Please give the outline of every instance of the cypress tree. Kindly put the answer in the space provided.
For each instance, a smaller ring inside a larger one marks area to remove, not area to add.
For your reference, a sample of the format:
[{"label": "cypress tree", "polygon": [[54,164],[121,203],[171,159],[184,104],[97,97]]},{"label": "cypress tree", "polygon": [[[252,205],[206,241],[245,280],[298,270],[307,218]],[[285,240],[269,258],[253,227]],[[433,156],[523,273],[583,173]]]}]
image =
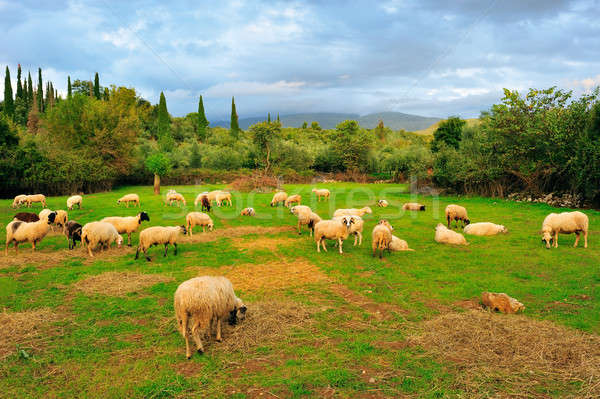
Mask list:
[{"label": "cypress tree", "polygon": [[109,101],[110,95],[109,90],[106,86],[104,89],[103,98],[104,101]]},{"label": "cypress tree", "polygon": [[10,79],[10,71],[7,65],[5,75],[4,98],[4,113],[8,116],[12,118],[14,115],[14,102],[11,82]]},{"label": "cypress tree", "polygon": [[68,76],[67,99],[73,98],[72,97],[72,88],[70,76]]},{"label": "cypress tree", "polygon": [[170,133],[170,119],[167,108],[166,101],[163,91],[162,93],[161,91],[158,109],[158,131],[157,133],[159,145],[162,151],[172,151],[174,144],[173,139]]},{"label": "cypress tree", "polygon": [[42,73],[41,68],[38,68],[38,77],[37,98],[37,108],[39,113],[43,113],[44,109],[43,94],[43,90]]},{"label": "cypress tree", "polygon": [[15,121],[19,124],[25,126],[27,121],[28,108],[27,101],[26,84],[22,84],[21,77],[22,72],[20,64],[18,65],[17,84],[17,92],[16,92],[14,109],[15,115]]},{"label": "cypress tree", "polygon": [[267,122],[270,123],[271,123],[270,111],[268,114]]},{"label": "cypress tree", "polygon": [[200,96],[198,108],[198,139],[202,142],[206,140],[208,135],[208,130],[209,122],[206,117],[203,102],[202,96]]},{"label": "cypress tree", "polygon": [[95,98],[99,100],[101,99],[100,90],[99,80],[99,76],[97,72],[95,73],[94,82],[94,90],[93,88]]},{"label": "cypress tree", "polygon": [[281,123],[279,113],[277,113],[277,120],[276,118],[277,123],[281,124],[279,123]]},{"label": "cypress tree", "polygon": [[239,136],[239,130],[240,132],[238,117],[234,100],[234,97],[232,97],[231,119],[230,124],[230,130],[231,134],[234,138],[238,138]]},{"label": "cypress tree", "polygon": [[28,96],[28,107],[31,108],[34,101],[34,94],[32,80],[30,72],[28,72],[28,80],[27,84],[28,86],[27,90]]},{"label": "cypress tree", "polygon": [[20,64],[18,64],[17,83],[16,95],[15,99],[21,98],[22,100],[23,96],[23,91],[21,79],[21,73],[22,73]]}]

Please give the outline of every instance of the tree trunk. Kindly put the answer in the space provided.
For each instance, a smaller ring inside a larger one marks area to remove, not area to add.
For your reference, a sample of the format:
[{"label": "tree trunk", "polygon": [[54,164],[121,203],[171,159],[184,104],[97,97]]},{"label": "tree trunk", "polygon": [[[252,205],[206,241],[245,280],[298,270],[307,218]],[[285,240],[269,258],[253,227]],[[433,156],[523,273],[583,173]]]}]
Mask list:
[{"label": "tree trunk", "polygon": [[155,195],[159,195],[160,193],[160,176],[157,174],[155,174],[154,177],[154,193]]}]

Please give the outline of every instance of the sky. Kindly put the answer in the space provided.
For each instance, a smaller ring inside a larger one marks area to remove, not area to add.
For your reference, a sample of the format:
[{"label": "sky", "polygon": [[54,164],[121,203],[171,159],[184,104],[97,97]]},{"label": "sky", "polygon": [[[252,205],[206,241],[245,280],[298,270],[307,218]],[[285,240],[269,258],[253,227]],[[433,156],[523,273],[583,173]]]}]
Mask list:
[{"label": "sky", "polygon": [[[3,70],[8,64],[14,82],[18,62],[34,76],[39,66],[61,94],[65,93],[67,79],[91,79],[98,71],[101,84],[134,87],[140,95],[155,104],[163,90],[171,115],[180,116],[197,110],[198,97],[202,94],[208,120],[229,119],[232,95],[240,117],[311,112],[348,112],[361,114],[394,111],[437,117],[456,115],[466,118],[475,117],[502,98],[504,88],[520,90],[558,86],[581,94],[600,84],[600,1],[518,0],[465,0],[443,1],[422,0],[348,1],[325,0],[301,1],[143,1],[0,0],[0,64]],[[0,79],[0,89],[3,93],[4,79]]]}]

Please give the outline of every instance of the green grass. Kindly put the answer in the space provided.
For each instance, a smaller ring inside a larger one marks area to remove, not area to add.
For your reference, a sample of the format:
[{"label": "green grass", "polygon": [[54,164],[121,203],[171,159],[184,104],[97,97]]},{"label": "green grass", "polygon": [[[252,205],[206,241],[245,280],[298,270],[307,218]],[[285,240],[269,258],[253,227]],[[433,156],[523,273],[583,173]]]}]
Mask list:
[{"label": "green grass", "polygon": [[[375,213],[367,216],[362,247],[353,247],[348,240],[340,256],[330,242],[328,253],[319,253],[305,230],[300,237],[292,231],[269,235],[296,240],[293,244],[280,246],[278,250],[238,250],[234,244],[240,239],[261,239],[260,234],[179,246],[179,255],[163,258],[160,247],[148,251],[154,262],[134,261],[132,253],[110,258],[99,255],[91,262],[78,250],[56,261],[55,257],[67,248],[66,238],[50,235],[38,245],[43,260],[15,264],[0,260],[0,308],[9,313],[49,307],[61,317],[40,330],[44,340],[26,339],[0,362],[0,398],[68,397],[155,397],[227,397],[246,398],[274,394],[280,397],[368,397],[372,394],[384,397],[471,397],[462,383],[461,367],[449,360],[437,358],[418,346],[382,346],[386,342],[401,342],[425,320],[438,316],[441,308],[462,311],[454,305],[458,301],[478,298],[482,291],[505,292],[525,303],[527,317],[546,320],[594,334],[600,334],[600,274],[599,211],[585,211],[590,218],[589,249],[573,248],[574,236],[559,236],[559,249],[545,250],[538,233],[545,215],[557,209],[541,204],[527,204],[487,198],[412,196],[403,185],[367,185],[340,183],[323,185],[333,190],[330,201],[317,203],[309,185],[285,185],[287,193],[297,193],[321,216],[331,215],[335,209],[370,205]],[[248,303],[275,299],[296,302],[311,309],[310,322],[242,352],[227,353],[211,341],[205,354],[186,361],[184,343],[174,326],[172,300],[177,284],[196,275],[195,268],[271,263],[281,259],[307,261],[327,276],[328,280],[269,292],[237,289],[239,295]],[[141,226],[183,224],[186,213],[194,209],[193,201],[197,193],[224,186],[174,186],[189,202],[183,209],[164,207],[161,197],[152,195],[152,187],[128,187],[105,193],[84,195],[83,209],[69,212],[69,218],[85,223],[108,216],[137,214],[140,209],[115,205],[118,197],[130,192],[138,193],[151,220]],[[234,194],[234,208],[215,209],[213,216],[217,230],[241,226],[296,226],[296,218],[286,209],[269,207],[272,194]],[[492,221],[506,225],[511,233],[494,237],[467,237],[470,246],[457,248],[433,242],[435,224],[443,221],[445,205],[457,202],[467,207],[471,221]],[[118,297],[80,292],[73,286],[80,280],[110,271],[122,271],[165,275],[174,279]],[[389,218],[397,236],[407,241],[416,252],[385,254],[382,261],[370,255],[370,231],[379,218]],[[579,385],[539,381],[536,393],[553,397],[576,395]],[[345,298],[334,287],[340,285],[374,305],[391,310],[379,319],[368,308]],[[483,379],[481,390],[492,395],[509,391],[500,379]],[[0,201],[0,222],[3,228],[15,212],[7,199]],[[427,212],[403,213],[401,204],[410,200],[425,203]],[[50,209],[65,209],[66,197],[48,198]],[[236,216],[245,206],[253,206],[258,214],[253,218]],[[377,208],[374,203],[381,197],[392,203],[389,208]],[[31,246],[23,244],[19,255],[25,260]],[[11,247],[8,259],[15,256]]]}]

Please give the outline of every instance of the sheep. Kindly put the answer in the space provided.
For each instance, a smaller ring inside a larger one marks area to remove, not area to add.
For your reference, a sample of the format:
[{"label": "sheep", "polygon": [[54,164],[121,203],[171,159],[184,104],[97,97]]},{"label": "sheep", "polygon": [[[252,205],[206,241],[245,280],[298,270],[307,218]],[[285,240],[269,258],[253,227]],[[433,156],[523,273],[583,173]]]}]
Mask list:
[{"label": "sheep", "polygon": [[46,208],[46,209],[41,210],[39,213],[39,217],[40,219],[45,218],[51,213],[54,212],[51,210]]},{"label": "sheep", "polygon": [[[349,216],[353,221],[353,223],[351,223],[350,234],[354,234],[355,238],[353,246],[356,246],[358,241],[358,243],[359,247],[362,243],[362,235],[364,223],[364,221],[361,217],[357,216]],[[333,218],[336,219],[340,219],[339,217],[337,218]]]},{"label": "sheep", "polygon": [[458,205],[450,204],[445,209],[445,213],[447,224],[449,229],[451,221],[456,221],[457,227],[460,220],[463,224],[463,227],[471,223],[468,218],[467,211],[464,207]]},{"label": "sheep", "polygon": [[167,194],[165,204],[167,204],[172,207],[173,202],[176,202],[178,206],[180,206],[182,202],[184,206],[186,205],[186,201],[182,194],[172,191]]},{"label": "sheep", "polygon": [[410,249],[406,241],[399,238],[393,235],[392,236],[392,240],[389,245],[389,250],[392,251],[414,251],[414,249]]},{"label": "sheep", "polygon": [[122,236],[118,232],[116,228],[111,223],[100,221],[96,221],[85,224],[82,228],[81,233],[81,242],[86,246],[90,257],[94,257],[92,251],[98,247],[101,249],[108,249],[112,243],[116,242],[118,248],[121,248],[123,240]]},{"label": "sheep", "polygon": [[223,191],[220,190],[213,190],[213,191],[206,193],[208,199],[211,203],[216,200],[217,195]]},{"label": "sheep", "polygon": [[244,216],[255,216],[255,212],[254,208],[250,207],[246,208],[245,208],[241,211],[241,215]]},{"label": "sheep", "polygon": [[317,245],[317,252],[320,252],[320,245],[322,244],[324,250],[327,251],[324,239],[337,240],[339,247],[339,253],[342,254],[343,252],[342,248],[343,242],[348,236],[350,232],[351,226],[354,222],[351,217],[345,216],[340,219],[323,220],[315,224],[314,231],[314,238]]},{"label": "sheep", "polygon": [[208,198],[208,192],[199,193],[194,202],[194,204],[196,207],[200,201],[201,204],[201,210],[203,211],[210,212],[211,206],[210,201]]},{"label": "sheep", "polygon": [[132,246],[131,241],[131,234],[137,231],[138,227],[140,226],[143,221],[150,221],[149,216],[146,212],[142,211],[135,216],[121,217],[106,217],[100,221],[109,223],[113,225],[116,229],[119,234],[127,234],[128,238],[127,246]]},{"label": "sheep", "polygon": [[197,206],[201,201],[202,197],[207,196],[208,192],[203,192],[199,194],[195,197],[194,206]]},{"label": "sheep", "polygon": [[319,215],[312,211],[309,206],[300,205],[296,205],[289,209],[291,213],[298,217],[298,234],[301,234],[301,225],[307,225],[311,236],[313,235],[314,229],[315,224],[322,220]]},{"label": "sheep", "polygon": [[33,213],[23,212],[18,212],[13,218],[13,220],[19,220],[25,222],[36,222],[40,220],[39,216],[37,214]]},{"label": "sheep", "polygon": [[128,208],[129,207],[129,203],[131,202],[135,205],[141,207],[140,200],[139,196],[138,195],[134,193],[130,193],[125,195],[117,200],[117,204],[118,206],[121,202],[126,203],[126,207]]},{"label": "sheep", "polygon": [[224,191],[219,191],[215,196],[215,200],[218,206],[220,207],[222,203],[224,203],[229,206],[232,206],[232,198],[231,193]]},{"label": "sheep", "polygon": [[284,205],[289,208],[292,203],[299,204],[300,204],[301,200],[301,195],[295,194],[288,197],[287,198],[284,202]]},{"label": "sheep", "polygon": [[584,237],[584,248],[587,248],[587,241],[589,222],[588,216],[583,213],[578,211],[572,212],[563,212],[559,214],[553,213],[549,214],[544,220],[542,226],[542,242],[546,242],[546,248],[550,249],[552,243],[556,249],[558,246],[558,234],[568,234],[575,233],[576,237],[574,247],[577,247],[580,237],[580,235],[583,231]]},{"label": "sheep", "polygon": [[139,238],[139,244],[136,251],[135,260],[138,260],[140,249],[144,254],[148,262],[152,260],[146,253],[149,248],[154,245],[164,244],[165,248],[164,255],[166,258],[169,244],[174,245],[174,254],[177,255],[177,238],[180,233],[185,235],[187,232],[186,226],[183,225],[179,226],[171,226],[167,227],[159,226],[150,227],[141,231]]},{"label": "sheep", "polygon": [[453,231],[447,228],[443,224],[439,223],[436,227],[435,237],[435,241],[439,243],[447,244],[462,245],[468,245],[467,241],[462,234]]},{"label": "sheep", "polygon": [[318,199],[318,202],[320,202],[321,197],[323,197],[327,200],[329,199],[330,195],[330,191],[327,189],[321,189],[313,188],[312,191],[313,192],[315,193]]},{"label": "sheep", "polygon": [[190,334],[195,342],[198,353],[202,354],[204,350],[201,339],[208,329],[211,336],[213,322],[216,322],[216,338],[217,342],[222,342],[221,329],[222,320],[227,319],[230,325],[234,325],[245,318],[247,309],[242,300],[235,295],[232,284],[227,278],[220,276],[203,276],[190,279],[180,284],[174,293],[174,308],[179,331],[185,340],[186,346],[186,356],[189,360],[192,355],[190,340]]},{"label": "sheep", "polygon": [[82,225],[75,221],[71,220],[66,223],[66,233],[70,251],[71,250],[74,249],[76,244],[74,243],[77,241],[81,242]]},{"label": "sheep", "polygon": [[81,210],[82,196],[80,195],[75,195],[68,198],[66,204],[67,202],[67,206],[68,210],[72,210],[75,205],[77,205],[79,210],[80,208]]},{"label": "sheep", "polygon": [[271,207],[277,206],[279,203],[283,202],[284,204],[288,197],[287,193],[282,191],[279,191],[274,194],[274,195],[271,202]]},{"label": "sheep", "polygon": [[11,206],[13,208],[20,208],[20,206],[26,203],[26,201],[27,195],[23,194],[15,196],[13,202]]},{"label": "sheep", "polygon": [[14,240],[15,253],[18,253],[18,244],[24,242],[32,242],[32,251],[35,251],[36,247],[36,243],[41,241],[47,234],[50,229],[50,224],[53,223],[56,216],[56,212],[51,212],[45,217],[35,222],[25,222],[18,220],[11,221],[6,227],[6,236],[5,255],[8,255],[8,247]]},{"label": "sheep", "polygon": [[41,203],[42,207],[46,208],[46,197],[42,194],[35,194],[33,195],[27,195],[25,199],[25,201],[27,205],[27,207],[31,207],[32,203],[37,203],[37,202]]},{"label": "sheep", "polygon": [[387,201],[383,199],[382,199],[378,201],[378,206],[381,207],[388,207],[389,205],[388,201]]},{"label": "sheep", "polygon": [[465,234],[475,235],[480,236],[486,236],[495,235],[501,233],[505,234],[508,233],[508,229],[504,226],[488,222],[480,222],[478,223],[473,223],[465,226],[463,230]]},{"label": "sheep", "polygon": [[366,214],[372,214],[372,211],[370,207],[367,206],[360,209],[351,208],[349,209],[339,209],[334,212],[333,217],[350,216],[358,216],[362,218]]},{"label": "sheep", "polygon": [[192,237],[192,231],[195,226],[201,226],[204,233],[207,226],[210,232],[214,229],[214,224],[212,220],[208,214],[199,212],[191,212],[186,215],[186,225],[188,234]]},{"label": "sheep", "polygon": [[390,223],[386,219],[381,219],[373,229],[372,234],[372,254],[374,258],[376,255],[376,251],[379,250],[379,258],[381,259],[383,255],[383,252],[386,248],[389,252],[390,250],[389,246],[392,240],[392,231],[394,230]]},{"label": "sheep", "polygon": [[54,224],[61,227],[61,228],[63,232],[64,233],[66,226],[67,221],[68,223],[68,214],[66,211],[62,210],[56,210],[56,216]]},{"label": "sheep", "polygon": [[416,211],[425,211],[426,208],[425,205],[423,205],[419,203],[413,203],[415,202],[411,203],[404,203],[402,208],[403,210]]}]

